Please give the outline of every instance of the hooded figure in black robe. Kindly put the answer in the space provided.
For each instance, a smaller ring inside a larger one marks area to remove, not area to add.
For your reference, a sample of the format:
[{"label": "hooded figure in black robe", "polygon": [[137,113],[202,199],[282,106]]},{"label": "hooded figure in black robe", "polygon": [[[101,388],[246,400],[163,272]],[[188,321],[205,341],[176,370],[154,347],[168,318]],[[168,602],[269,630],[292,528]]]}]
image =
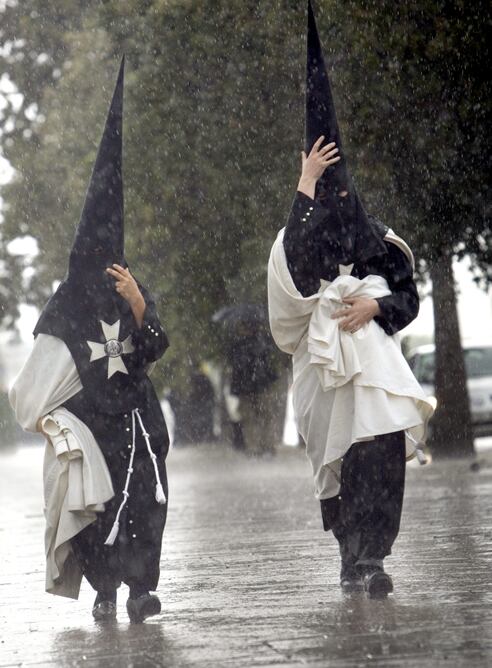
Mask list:
[{"label": "hooded figure in black robe", "polygon": [[62,405],[89,427],[102,451],[111,475],[115,495],[95,521],[72,539],[72,548],[86,578],[98,593],[92,613],[97,620],[115,616],[116,590],[123,581],[131,590],[127,606],[131,621],[139,621],[161,610],[159,600],[148,593],[157,589],[162,536],[167,514],[167,482],[165,460],[169,445],[168,433],[158,398],[147,374],[150,366],[162,356],[169,344],[159,321],[153,297],[138,281],[137,288],[144,301],[144,311],[139,324],[130,303],[117,291],[114,275],[108,274],[107,268],[120,266],[120,278],[128,268],[124,253],[122,157],[122,127],[124,62],[122,60],[115,89],[71,253],[67,275],[45,307],[34,330],[34,335],[45,334],[61,339],[70,351],[82,385],[80,391]]},{"label": "hooded figure in black robe", "polygon": [[[308,7],[305,152],[308,156],[317,139],[324,135],[322,147],[334,141],[339,151],[340,161],[327,168],[317,182],[314,199],[300,191],[296,193],[284,233],[283,242],[288,268],[297,289],[304,298],[314,294],[320,289],[320,280],[333,281],[340,273],[340,266],[352,265],[351,275],[361,279],[373,273],[386,278],[391,294],[377,299],[380,313],[373,319],[391,336],[410,323],[418,315],[419,301],[410,260],[399,247],[385,238],[389,228],[376,218],[366,213],[348,170],[328,76],[324,61],[312,6],[309,0]],[[405,445],[403,431],[379,436],[370,444],[354,444],[343,459],[340,496],[321,500],[322,520],[326,531],[331,529],[339,542],[342,559],[341,585],[346,589],[359,588],[364,582],[369,589],[386,593],[392,589],[391,579],[383,572],[383,558],[391,553],[391,547],[398,533],[402,506],[405,466]]]}]

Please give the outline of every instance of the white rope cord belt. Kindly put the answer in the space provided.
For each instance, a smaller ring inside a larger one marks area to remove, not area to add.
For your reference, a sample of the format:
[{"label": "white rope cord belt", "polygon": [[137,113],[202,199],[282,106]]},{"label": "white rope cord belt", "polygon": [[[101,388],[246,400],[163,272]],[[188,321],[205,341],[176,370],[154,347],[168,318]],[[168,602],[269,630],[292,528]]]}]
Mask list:
[{"label": "white rope cord belt", "polygon": [[114,523],[110,532],[104,544],[107,545],[113,545],[117,537],[119,530],[119,519],[130,495],[128,491],[133,470],[133,466],[136,446],[136,418],[138,420],[142,435],[144,437],[149,455],[154,467],[156,482],[156,490],[155,497],[157,502],[162,505],[166,503],[166,499],[161,482],[157,462],[157,457],[151,448],[149,436],[144,426],[138,409],[132,409],[132,446],[126,479],[125,486],[122,493],[123,499],[118,509]]}]

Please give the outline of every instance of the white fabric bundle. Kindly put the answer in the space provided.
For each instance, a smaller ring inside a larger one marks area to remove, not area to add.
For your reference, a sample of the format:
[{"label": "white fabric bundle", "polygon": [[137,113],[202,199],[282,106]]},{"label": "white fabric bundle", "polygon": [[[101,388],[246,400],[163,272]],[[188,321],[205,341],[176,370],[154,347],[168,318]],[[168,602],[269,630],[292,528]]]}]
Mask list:
[{"label": "white fabric bundle", "polygon": [[114,493],[110,475],[104,458],[92,433],[86,425],[74,415],[60,406],[82,388],[79,376],[68,348],[60,339],[40,333],[36,338],[32,352],[13,384],[9,394],[9,398],[19,423],[25,430],[35,432],[37,421],[42,418],[43,427],[49,434],[45,449],[43,476],[46,524],[45,537],[46,569],[46,591],[57,595],[78,598],[82,573],[71,551],[70,539],[96,519],[96,513],[104,511],[104,503],[113,497]]},{"label": "white fabric bundle", "polygon": [[[339,494],[341,459],[353,443],[373,440],[375,436],[405,430],[407,435],[407,456],[412,456],[424,440],[428,421],[433,409],[402,355],[398,336],[388,336],[376,322],[372,321],[354,334],[342,331],[330,314],[344,306],[342,299],[350,297],[378,298],[390,294],[386,281],[380,276],[371,275],[361,280],[349,275],[341,275],[330,283],[322,280],[319,292],[305,298],[297,290],[289,272],[283,246],[283,229],[272,247],[268,268],[268,292],[270,327],[278,348],[293,356],[293,402],[298,431],[305,442],[313,470],[316,496],[319,500]],[[391,234],[387,238],[403,250],[407,248],[403,241]]]}]

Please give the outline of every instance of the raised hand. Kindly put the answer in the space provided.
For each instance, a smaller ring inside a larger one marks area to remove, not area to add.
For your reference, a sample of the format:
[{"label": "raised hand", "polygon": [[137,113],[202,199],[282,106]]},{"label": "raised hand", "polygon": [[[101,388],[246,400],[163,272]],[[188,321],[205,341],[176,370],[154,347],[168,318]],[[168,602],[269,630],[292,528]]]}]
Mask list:
[{"label": "raised hand", "polygon": [[110,267],[105,270],[116,279],[115,286],[115,290],[128,302],[132,309],[134,316],[139,328],[142,326],[144,312],[146,306],[145,301],[136,281],[131,274],[130,271],[117,264],[114,264]]},{"label": "raised hand", "polygon": [[142,296],[137,283],[131,274],[130,271],[117,264],[113,264],[112,267],[106,269],[106,271],[116,279],[115,286],[115,290],[131,305],[137,302]]},{"label": "raised hand", "polygon": [[302,151],[302,168],[300,180],[298,186],[298,190],[310,197],[314,198],[316,184],[318,180],[323,174],[327,167],[337,163],[341,159],[337,154],[339,150],[333,141],[320,149],[321,145],[324,140],[325,136],[320,136],[313,146],[308,156]]}]

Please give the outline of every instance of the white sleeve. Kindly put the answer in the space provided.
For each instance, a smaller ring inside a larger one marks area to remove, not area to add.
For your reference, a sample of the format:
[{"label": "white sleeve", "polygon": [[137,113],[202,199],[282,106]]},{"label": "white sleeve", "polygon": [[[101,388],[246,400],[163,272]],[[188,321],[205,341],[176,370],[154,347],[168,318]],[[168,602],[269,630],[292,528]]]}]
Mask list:
[{"label": "white sleeve", "polygon": [[38,419],[42,417],[76,394],[82,387],[79,376],[69,349],[61,339],[47,334],[39,334],[35,339],[33,348],[23,367],[14,381],[9,393],[9,400],[14,411],[18,422],[25,430],[35,432]]}]

